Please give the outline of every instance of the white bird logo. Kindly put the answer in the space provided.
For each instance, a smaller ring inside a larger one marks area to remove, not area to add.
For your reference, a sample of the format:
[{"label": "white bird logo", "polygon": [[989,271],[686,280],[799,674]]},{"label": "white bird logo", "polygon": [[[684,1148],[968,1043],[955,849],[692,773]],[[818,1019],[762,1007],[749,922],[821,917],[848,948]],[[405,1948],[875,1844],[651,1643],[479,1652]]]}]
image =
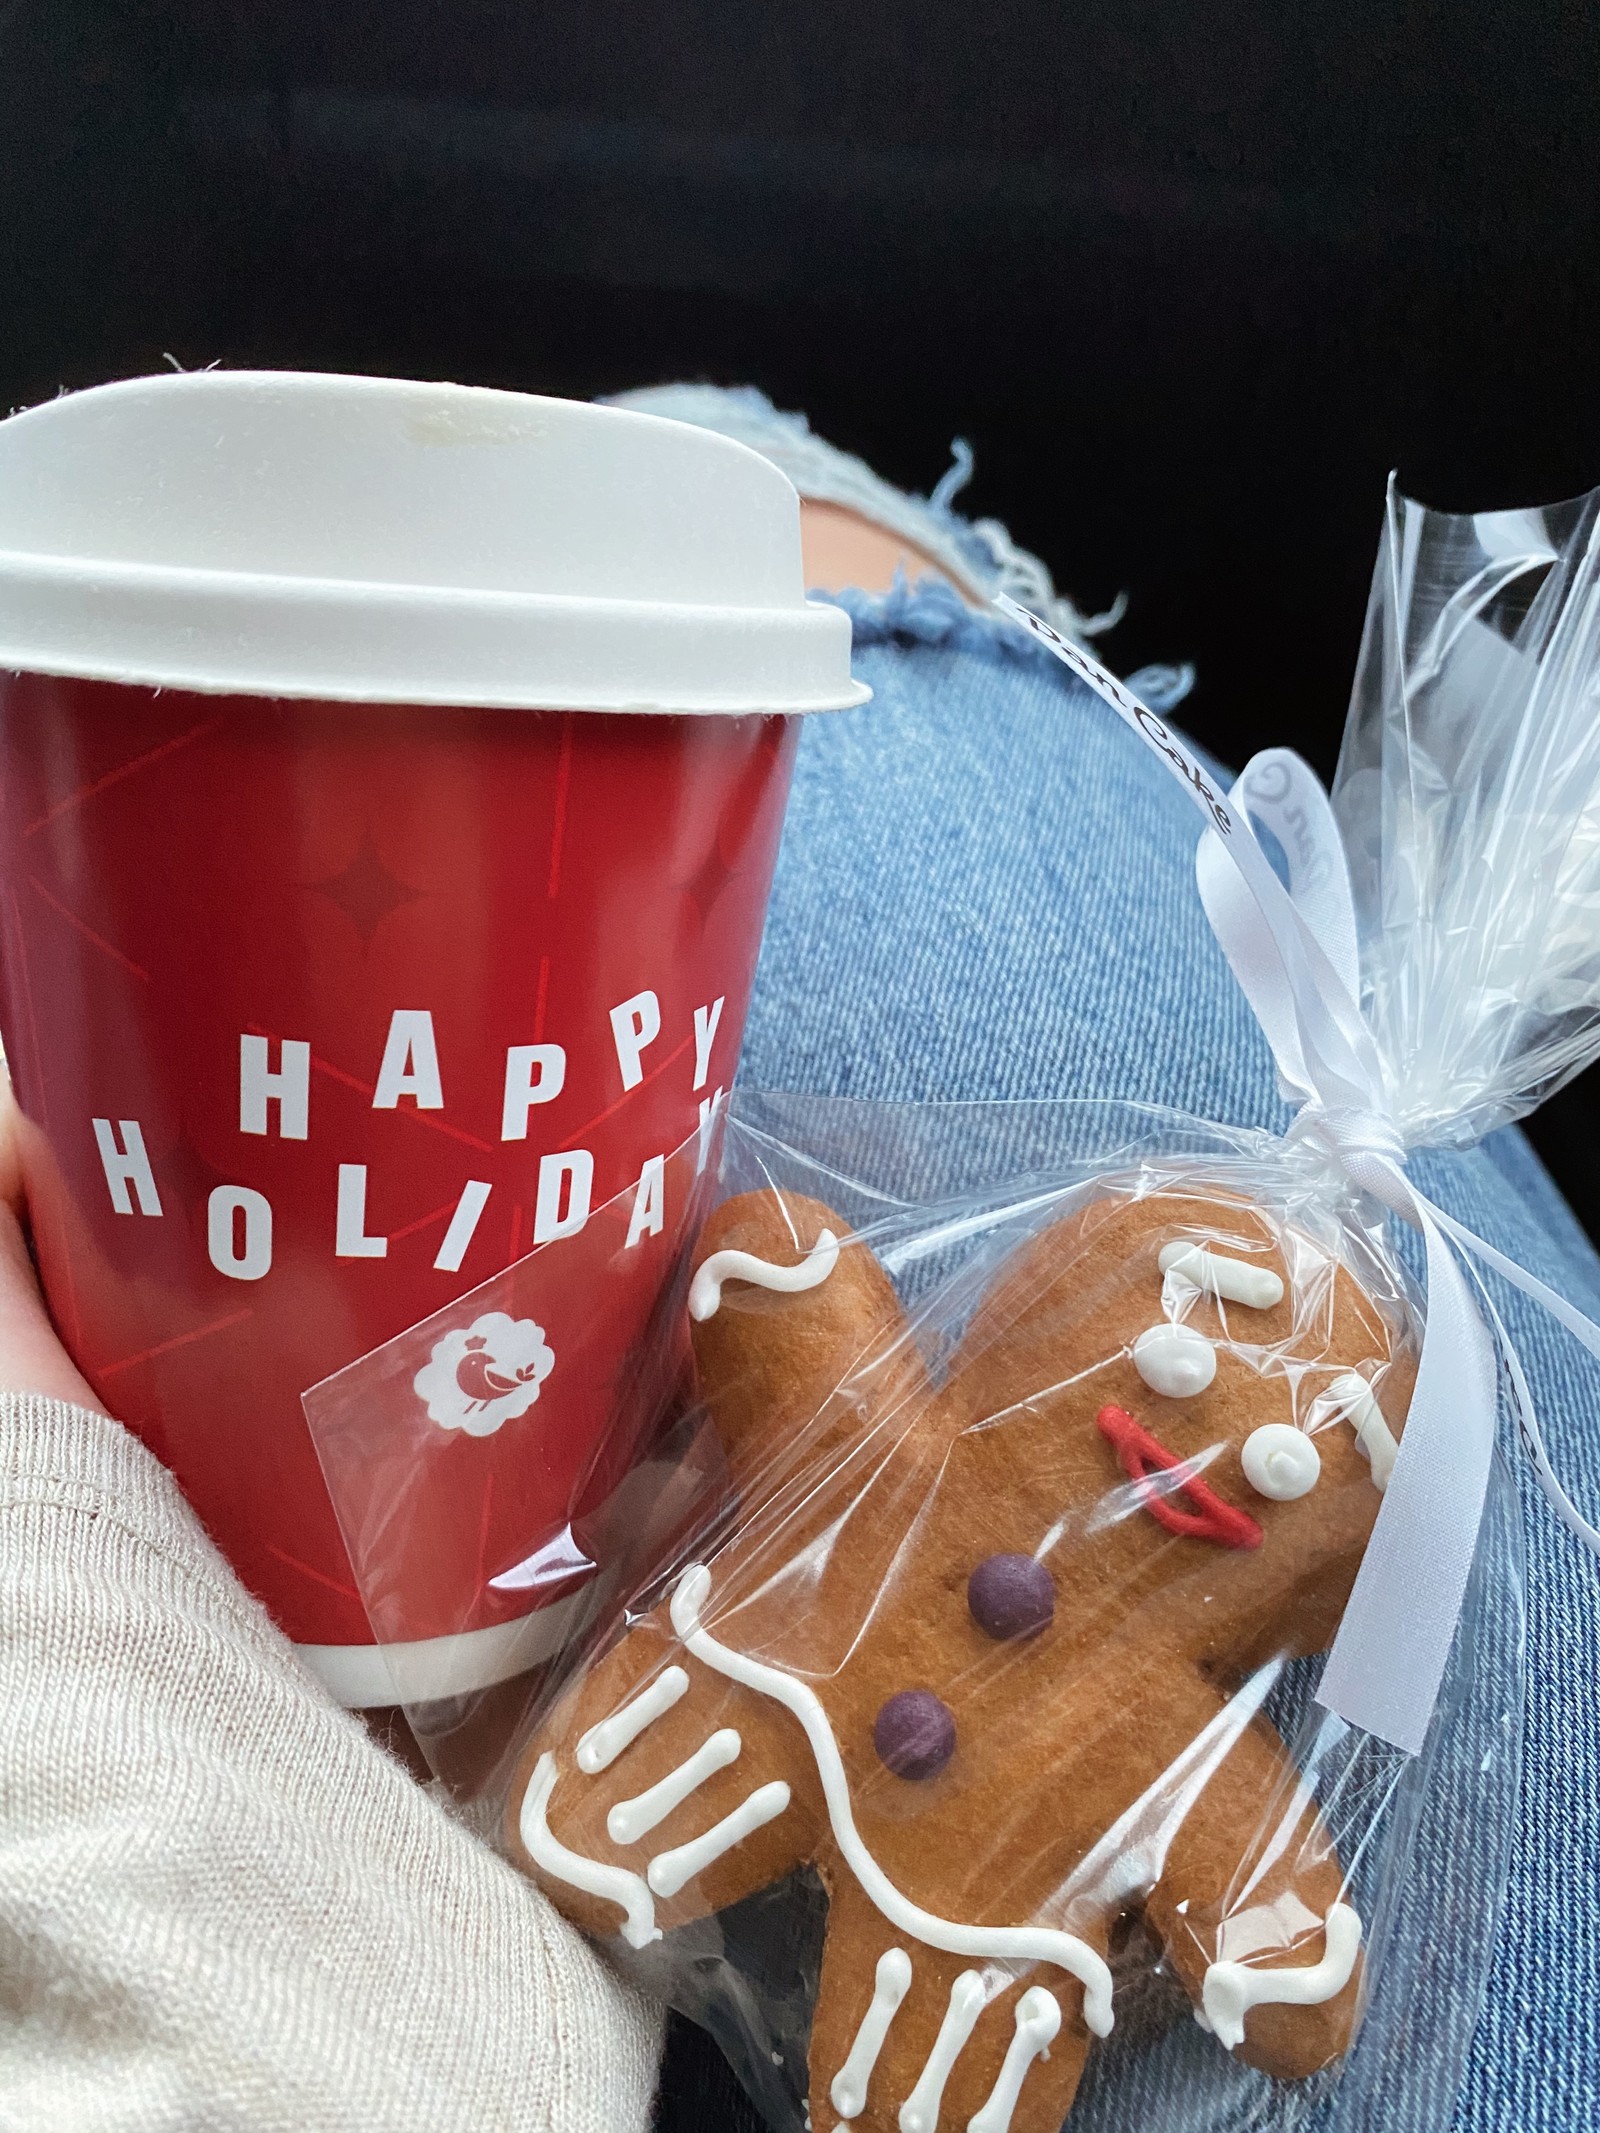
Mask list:
[{"label": "white bird logo", "polygon": [[445,1429],[461,1429],[472,1436],[488,1436],[526,1411],[538,1398],[542,1384],[554,1367],[555,1358],[540,1326],[532,1320],[514,1320],[502,1312],[490,1312],[475,1320],[470,1327],[453,1329],[442,1336],[412,1383],[433,1421]]}]

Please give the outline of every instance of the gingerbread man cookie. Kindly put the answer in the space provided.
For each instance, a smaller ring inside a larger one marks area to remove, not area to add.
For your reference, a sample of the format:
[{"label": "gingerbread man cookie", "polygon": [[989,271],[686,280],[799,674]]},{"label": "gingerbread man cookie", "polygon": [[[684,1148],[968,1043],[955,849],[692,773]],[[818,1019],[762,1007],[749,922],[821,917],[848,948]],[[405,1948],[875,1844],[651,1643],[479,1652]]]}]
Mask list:
[{"label": "gingerbread man cookie", "polygon": [[1231,1194],[1176,1182],[1157,1190],[1109,1187],[1014,1253],[982,1301],[941,1383],[932,1382],[891,1284],[868,1248],[825,1206],[768,1191],[728,1202],[707,1224],[691,1293],[698,1371],[742,1494],[738,1522],[566,1692],[527,1748],[512,1792],[508,1834],[520,1860],[571,1918],[639,1946],[812,1863],[829,1893],[828,1924],[809,2049],[811,2125],[897,2133],[1053,2133],[1070,2107],[1089,2049],[1116,2021],[1109,1949],[1118,1923],[1139,1913],[1218,2046],[1284,2079],[1310,2074],[1348,2046],[1360,2003],[1362,1927],[1328,1829],[1262,1706],[1291,1657],[1325,1649],[1338,1623],[1393,1457],[1411,1377],[1403,1327],[1323,1242]]}]

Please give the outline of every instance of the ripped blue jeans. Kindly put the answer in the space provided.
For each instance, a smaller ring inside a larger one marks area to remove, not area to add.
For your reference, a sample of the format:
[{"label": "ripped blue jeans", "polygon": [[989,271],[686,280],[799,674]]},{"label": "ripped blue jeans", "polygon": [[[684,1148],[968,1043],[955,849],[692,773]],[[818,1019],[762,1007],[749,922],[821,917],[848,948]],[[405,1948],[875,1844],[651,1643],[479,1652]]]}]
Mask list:
[{"label": "ripped blue jeans", "polygon": [[[1193,881],[1194,815],[1182,793],[1117,722],[1020,634],[969,607],[947,585],[900,586],[883,598],[845,597],[854,621],[856,671],[875,691],[865,709],[806,723],[741,1069],[746,1082],[766,1087],[886,1099],[1140,1098],[1231,1123],[1281,1127],[1285,1121],[1266,1045],[1204,921]],[[1326,2133],[1587,2133],[1600,2124],[1600,1591],[1585,1557],[1550,1517],[1530,1481],[1527,1518],[1529,1685],[1522,1749],[1522,1801],[1489,1996],[1453,2108],[1423,2072],[1407,2084],[1403,2110],[1353,2117],[1336,2095]],[[1592,1314],[1600,1313],[1600,1261],[1520,1133],[1511,1129],[1466,1152],[1427,1152],[1414,1161],[1422,1188],[1458,1217]],[[1514,1299],[1508,1316],[1549,1432],[1581,1502],[1600,1502],[1600,1424],[1587,1371],[1549,1320]],[[974,577],[1003,566],[994,541],[974,534],[951,508],[951,486],[933,501],[899,498],[897,529],[935,555],[964,543]],[[1435,1888],[1441,1902],[1461,1863],[1436,1829],[1418,1855],[1424,1902]],[[746,441],[762,446],[763,422],[788,423],[772,454],[811,452],[789,417],[762,416],[760,396],[739,396]],[[1143,674],[1136,685],[1164,709],[1184,691],[1181,668]]]}]

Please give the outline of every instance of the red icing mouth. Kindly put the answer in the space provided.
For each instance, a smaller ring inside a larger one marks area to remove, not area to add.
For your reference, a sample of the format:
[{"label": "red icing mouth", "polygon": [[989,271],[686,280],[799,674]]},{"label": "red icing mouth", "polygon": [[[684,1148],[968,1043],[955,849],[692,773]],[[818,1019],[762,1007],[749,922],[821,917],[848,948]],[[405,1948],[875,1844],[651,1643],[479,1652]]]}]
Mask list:
[{"label": "red icing mouth", "polygon": [[[1111,1444],[1139,1496],[1142,1508],[1172,1533],[1243,1551],[1260,1547],[1264,1537],[1261,1527],[1243,1512],[1228,1504],[1198,1478],[1186,1477],[1178,1490],[1170,1493],[1152,1488],[1149,1478],[1152,1471],[1171,1472],[1185,1463],[1160,1444],[1131,1414],[1114,1405],[1107,1405],[1097,1414],[1097,1426]],[[1183,1508],[1185,1497],[1194,1509]]]}]

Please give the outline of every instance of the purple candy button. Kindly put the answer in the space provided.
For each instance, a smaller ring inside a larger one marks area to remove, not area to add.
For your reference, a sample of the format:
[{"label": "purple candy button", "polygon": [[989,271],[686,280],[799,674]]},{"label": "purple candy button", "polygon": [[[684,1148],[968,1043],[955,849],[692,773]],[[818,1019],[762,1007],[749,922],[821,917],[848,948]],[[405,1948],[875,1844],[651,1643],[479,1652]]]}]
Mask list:
[{"label": "purple candy button", "polygon": [[949,1708],[931,1691],[917,1689],[898,1692],[882,1705],[873,1728],[874,1747],[885,1766],[897,1777],[920,1780],[934,1777],[946,1766],[954,1752],[956,1740],[955,1720]]},{"label": "purple candy button", "polygon": [[1047,1568],[1030,1554],[997,1553],[985,1559],[971,1573],[968,1583],[968,1607],[977,1626],[995,1640],[1008,1640],[1037,1633],[1053,1621],[1055,1598],[1053,1582]]}]

